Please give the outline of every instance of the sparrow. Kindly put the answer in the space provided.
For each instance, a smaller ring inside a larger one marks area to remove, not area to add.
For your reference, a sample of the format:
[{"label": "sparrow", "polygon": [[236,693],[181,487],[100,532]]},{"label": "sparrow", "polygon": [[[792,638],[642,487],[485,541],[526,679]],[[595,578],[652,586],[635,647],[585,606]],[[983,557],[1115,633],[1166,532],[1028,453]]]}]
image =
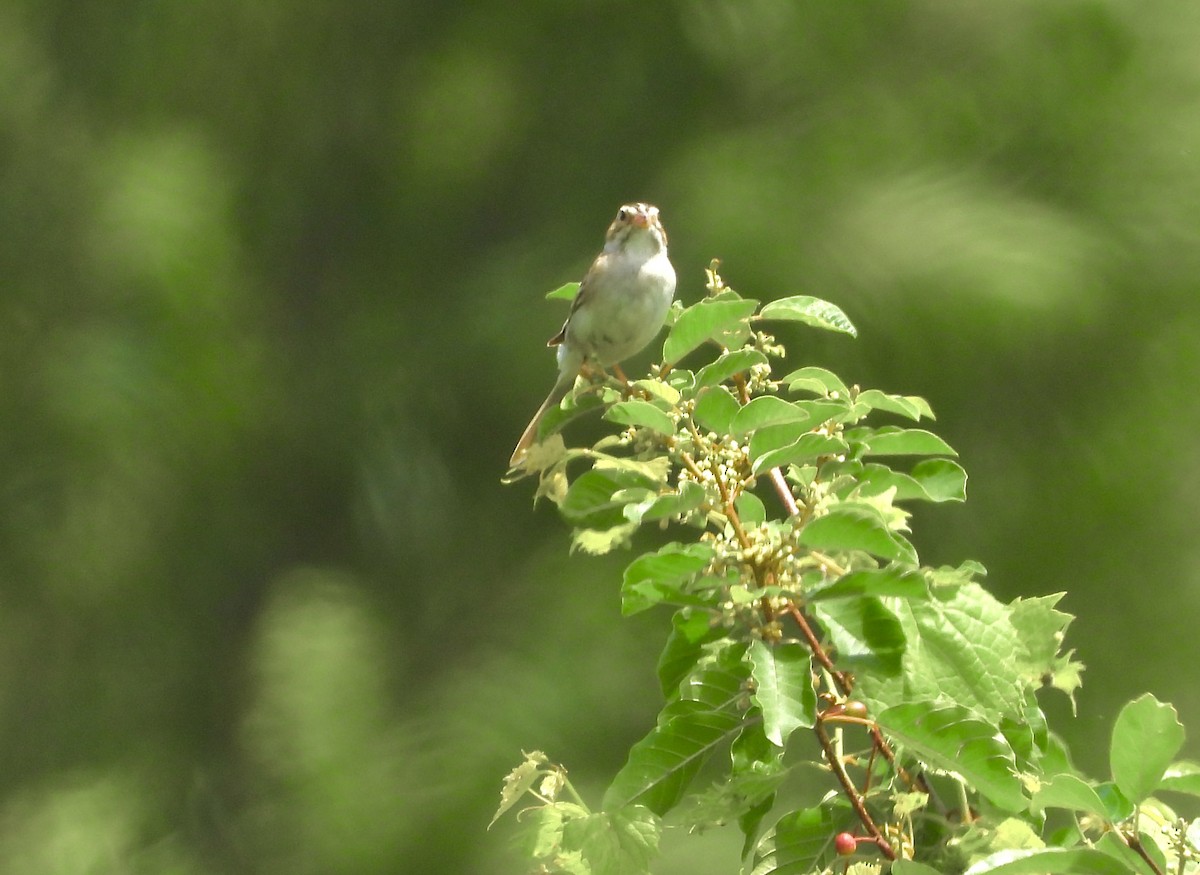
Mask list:
[{"label": "sparrow", "polygon": [[557,349],[558,379],[519,439],[510,461],[510,467],[518,467],[536,440],[543,415],[567,395],[584,365],[606,368],[640,351],[659,333],[675,294],[676,274],[667,254],[667,235],[661,223],[658,208],[642,202],[622,206],[607,231],[604,247],[587,271],[561,330],[546,344]]}]

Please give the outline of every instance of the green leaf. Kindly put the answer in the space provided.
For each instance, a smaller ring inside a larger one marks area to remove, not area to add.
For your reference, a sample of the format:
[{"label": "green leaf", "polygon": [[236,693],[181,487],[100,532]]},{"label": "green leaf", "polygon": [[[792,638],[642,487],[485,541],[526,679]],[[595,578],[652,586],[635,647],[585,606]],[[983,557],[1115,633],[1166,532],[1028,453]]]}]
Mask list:
[{"label": "green leaf", "polygon": [[571,821],[588,817],[590,812],[578,805],[560,800],[552,804],[533,807],[524,810],[521,817],[516,819],[518,845],[529,857],[539,860],[553,860],[560,871],[584,875],[588,872],[577,850],[564,848],[564,826]]},{"label": "green leaf", "polygon": [[1052,774],[1055,763],[1051,761],[1043,763],[1043,753],[1050,744],[1049,731],[1045,716],[1040,707],[1033,689],[1026,689],[1023,713],[1020,717],[1004,714],[999,722],[1001,730],[1017,758],[1018,767],[1022,772]]},{"label": "green leaf", "polygon": [[785,298],[770,302],[763,307],[758,317],[765,320],[795,321],[819,328],[857,336],[857,330],[843,311],[834,304],[811,296],[803,295]]},{"label": "green leaf", "polygon": [[657,491],[655,482],[638,473],[614,469],[604,470],[592,469],[582,474],[573,481],[560,505],[560,510],[564,517],[574,523],[599,528],[609,525],[623,524],[624,520],[621,509],[629,500],[618,495],[623,490],[637,488]]},{"label": "green leaf", "polygon": [[[817,459],[823,456],[835,456],[847,453],[849,449],[846,443],[841,439],[812,432],[807,432],[787,446],[766,452],[754,459],[752,470],[756,473],[774,467],[782,467],[792,464],[799,464]],[[751,439],[751,455],[753,456],[754,439]]]},{"label": "green leaf", "polygon": [[902,429],[892,426],[888,426],[875,431],[864,438],[868,455],[943,455],[956,456],[957,454],[948,444],[935,434],[922,429]]},{"label": "green leaf", "polygon": [[791,771],[784,763],[784,751],[770,742],[766,736],[761,722],[750,718],[730,747],[730,781],[732,788],[743,800],[738,824],[744,835],[742,857],[748,856],[753,849],[762,819],[771,810],[775,792]]},{"label": "green leaf", "polygon": [[[644,378],[633,381],[632,388],[648,396],[651,402],[656,400],[663,402],[666,408],[673,408],[678,405],[682,397],[682,390],[676,385],[657,379]],[[679,375],[685,376],[683,382],[686,388],[688,384],[686,378],[686,372],[678,371],[672,371],[672,376]]]},{"label": "green leaf", "polygon": [[1136,809],[1136,805],[1125,796],[1114,782],[1109,781],[1096,784],[1095,789],[1103,803],[1107,812],[1108,818],[1111,822],[1119,822],[1132,817]]},{"label": "green leaf", "polygon": [[1184,739],[1184,730],[1172,705],[1160,702],[1148,692],[1124,706],[1119,714],[1113,730],[1110,751],[1110,766],[1113,778],[1121,792],[1133,803],[1138,804],[1156,790],[1166,770],[1182,746]]},{"label": "green leaf", "polygon": [[577,395],[570,395],[559,405],[552,406],[545,414],[539,427],[539,435],[542,440],[559,430],[568,422],[590,411],[604,407],[606,402],[595,392],[588,392]]},{"label": "green leaf", "polygon": [[968,710],[958,705],[941,705],[925,702],[912,702],[887,708],[876,719],[885,732],[932,766],[957,773],[973,788],[1003,810],[1016,812],[1024,809],[1027,803],[1015,765],[1015,757],[996,726],[975,718]]},{"label": "green leaf", "polygon": [[1071,658],[1071,653],[1060,655],[1059,649],[1067,628],[1074,619],[1072,615],[1053,609],[1065,594],[1060,593],[1041,597],[1015,600],[1012,604],[1011,622],[1021,638],[1021,648],[1018,654],[1021,674],[1029,684],[1039,686],[1048,684],[1064,692],[1074,700],[1073,693],[1081,682],[1080,675],[1084,666]]},{"label": "green leaf", "polygon": [[659,725],[629,750],[629,758],[605,793],[604,806],[608,811],[637,801],[661,816],[677,804],[708,757],[742,729],[743,718],[736,706],[745,676],[728,671],[711,670],[692,673],[680,686],[681,700],[669,703],[659,719]]},{"label": "green leaf", "polygon": [[565,850],[575,850],[580,853],[590,875],[635,875],[650,872],[650,863],[656,857],[662,828],[660,821],[648,808],[635,805],[615,811],[603,811],[567,821],[563,828],[563,845]]},{"label": "green leaf", "polygon": [[977,862],[966,870],[965,875],[1130,875],[1129,869],[1121,862],[1098,850],[1084,847],[1072,848],[1051,848],[1038,849],[1014,849],[999,851]]},{"label": "green leaf", "polygon": [[767,395],[754,398],[739,410],[730,425],[730,432],[736,437],[740,437],[765,426],[788,423],[806,423],[813,422],[813,415],[804,408],[775,396]]},{"label": "green leaf", "polygon": [[872,508],[844,503],[835,506],[825,515],[809,521],[799,533],[799,542],[816,550],[833,551],[863,551],[890,560],[916,564],[917,558],[913,547],[889,529],[881,514]]},{"label": "green leaf", "polygon": [[649,402],[637,399],[615,403],[604,414],[605,419],[619,424],[644,427],[667,436],[674,435],[676,430],[676,424],[668,414]]},{"label": "green leaf", "polygon": [[943,875],[940,871],[924,864],[909,860],[897,859],[891,866],[891,875]]},{"label": "green leaf", "polygon": [[894,471],[883,465],[875,463],[865,464],[859,477],[860,483],[859,494],[866,496],[882,494],[890,489],[895,489],[894,501],[920,500],[937,502],[964,501],[966,497],[966,472],[955,462],[948,459],[925,459],[916,464],[909,474]]},{"label": "green leaf", "polygon": [[697,389],[722,383],[737,374],[748,372],[752,366],[769,363],[766,355],[755,349],[740,349],[722,354],[715,362],[702,368],[697,374],[695,384]]},{"label": "green leaf", "polygon": [[581,283],[577,282],[569,282],[550,292],[546,293],[545,298],[549,300],[561,299],[571,301],[577,296]]},{"label": "green leaf", "polygon": [[678,492],[671,492],[660,495],[648,502],[636,506],[636,513],[631,516],[630,511],[635,507],[628,504],[625,508],[625,515],[635,521],[650,521],[687,513],[701,506],[707,498],[704,488],[692,481],[686,481],[680,485]]},{"label": "green leaf", "polygon": [[965,501],[967,474],[961,466],[949,459],[927,459],[917,463],[911,470],[910,475],[924,492],[927,499],[936,502],[956,501],[960,502]]},{"label": "green leaf", "polygon": [[709,613],[682,607],[672,618],[672,630],[657,665],[657,674],[664,697],[673,697],[677,695],[681,683],[693,670],[703,654],[705,645],[726,637],[722,627],[712,626]]},{"label": "green leaf", "polygon": [[840,599],[811,605],[818,619],[830,635],[838,654],[838,662],[864,672],[869,669],[873,676],[891,677],[900,673],[907,642],[902,626],[894,613],[878,597],[867,596],[850,599]]},{"label": "green leaf", "polygon": [[784,747],[788,736],[797,728],[814,726],[816,717],[816,696],[812,681],[811,654],[806,647],[797,642],[782,643],[771,646],[760,640],[751,643],[748,655],[751,663],[751,677],[756,684],[752,699],[762,711],[764,732],[769,740],[778,747]]},{"label": "green leaf", "polygon": [[761,499],[751,492],[743,492],[735,501],[735,507],[744,526],[749,527],[759,525],[766,520],[766,509]]},{"label": "green leaf", "polygon": [[730,770],[727,778],[714,784],[702,792],[689,794],[678,814],[671,815],[674,822],[677,818],[689,832],[714,826],[721,826],[736,818],[744,831],[757,832],[757,822],[767,813],[775,793],[788,776],[789,768],[783,764],[783,751],[775,747],[766,739],[760,722],[751,716],[730,746]]},{"label": "green leaf", "polygon": [[845,401],[827,400],[806,400],[787,402],[774,396],[762,396],[753,400],[739,410],[739,415],[730,425],[730,432],[739,437],[753,431],[757,437],[765,432],[773,435],[770,445],[760,445],[760,453],[789,444],[806,432],[816,428],[826,421],[839,418],[848,412],[848,406]]},{"label": "green leaf", "polygon": [[918,570],[901,566],[890,566],[882,569],[864,569],[847,573],[827,584],[811,588],[805,592],[805,598],[809,603],[830,599],[869,595],[879,597],[893,596],[908,599],[923,599],[929,597],[929,588],[924,575]]},{"label": "green leaf", "polygon": [[834,373],[824,368],[810,366],[796,370],[783,377],[781,382],[786,383],[790,391],[808,391],[823,397],[833,396],[842,399],[848,399],[850,391],[843,381]]},{"label": "green leaf", "polygon": [[740,409],[740,404],[728,390],[721,386],[704,388],[699,395],[692,415],[697,424],[702,428],[720,434],[728,433],[731,421]]},{"label": "green leaf", "polygon": [[835,835],[852,827],[856,820],[848,804],[840,796],[825,799],[818,807],[799,810],[785,815],[766,833],[755,849],[748,875],[802,875],[822,871],[835,855],[833,841]]},{"label": "green leaf", "polygon": [[897,601],[894,608],[908,642],[901,677],[890,680],[863,673],[857,691],[874,713],[913,699],[956,702],[981,718],[998,726],[1003,717],[1024,718],[1025,688],[1016,665],[1021,642],[1009,618],[1009,609],[976,583],[963,583],[952,588],[933,586],[931,599]]},{"label": "green leaf", "polygon": [[1179,792],[1195,796],[1200,796],[1200,764],[1188,761],[1179,761],[1168,767],[1159,786],[1160,790]]},{"label": "green leaf", "polygon": [[[713,549],[706,544],[695,543],[687,546],[672,542],[653,553],[648,553],[636,559],[625,569],[622,588],[622,613],[627,616],[637,613],[661,602],[684,598],[683,586],[707,567],[713,556]],[[688,597],[687,602],[691,603],[693,599]]]},{"label": "green leaf", "polygon": [[490,830],[497,820],[515,804],[530,789],[542,774],[541,767],[549,761],[540,750],[525,754],[525,761],[513,769],[505,779],[501,792],[501,802],[487,828]]},{"label": "green leaf", "polygon": [[704,300],[683,311],[671,328],[663,348],[663,359],[669,363],[677,362],[709,340],[714,339],[733,328],[753,314],[758,305],[757,301],[746,299],[716,301]]},{"label": "green leaf", "polygon": [[1160,875],[1169,871],[1164,857],[1155,839],[1140,830],[1138,836],[1144,851],[1155,862],[1156,868],[1151,868],[1140,854],[1128,845],[1126,841],[1110,830],[1095,843],[1095,848],[1111,857],[1125,866],[1127,872],[1138,873],[1142,875]]},{"label": "green leaf", "polygon": [[861,417],[871,410],[879,410],[900,415],[918,422],[922,417],[936,419],[926,399],[916,396],[889,395],[874,389],[867,389],[858,394],[855,399],[855,412]]},{"label": "green leaf", "polygon": [[1032,811],[1039,812],[1047,808],[1057,808],[1083,812],[1107,818],[1108,813],[1107,808],[1095,789],[1089,784],[1080,778],[1070,774],[1060,774],[1043,783],[1033,796],[1031,804]]},{"label": "green leaf", "polygon": [[604,528],[584,528],[576,529],[572,535],[571,552],[578,550],[589,555],[602,555],[629,544],[629,539],[639,526],[637,522],[628,522]]}]

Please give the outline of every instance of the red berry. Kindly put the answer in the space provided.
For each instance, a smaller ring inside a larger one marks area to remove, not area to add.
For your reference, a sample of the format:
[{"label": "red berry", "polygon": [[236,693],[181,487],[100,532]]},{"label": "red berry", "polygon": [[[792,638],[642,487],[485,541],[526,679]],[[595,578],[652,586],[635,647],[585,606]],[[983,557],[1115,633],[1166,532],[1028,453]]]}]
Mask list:
[{"label": "red berry", "polygon": [[846,832],[843,832],[836,835],[834,839],[834,843],[837,854],[841,856],[849,856],[855,853],[857,845],[857,841],[854,836]]}]

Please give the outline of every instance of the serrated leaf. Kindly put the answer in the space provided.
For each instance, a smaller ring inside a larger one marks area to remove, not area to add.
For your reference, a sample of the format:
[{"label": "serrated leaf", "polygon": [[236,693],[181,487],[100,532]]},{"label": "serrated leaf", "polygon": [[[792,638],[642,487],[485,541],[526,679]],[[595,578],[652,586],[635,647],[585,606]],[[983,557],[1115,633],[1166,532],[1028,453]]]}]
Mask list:
[{"label": "serrated leaf", "polygon": [[743,831],[757,832],[757,822],[769,809],[775,793],[788,776],[790,770],[782,761],[783,752],[766,740],[760,724],[751,719],[743,725],[742,730],[730,745],[731,767],[727,778],[698,793],[689,793],[680,809],[672,814],[672,819],[690,831],[723,825],[736,819]]},{"label": "serrated leaf", "polygon": [[[1006,714],[1019,719],[1023,716],[1025,686],[1019,677],[1016,656],[1021,644],[1009,618],[1009,609],[976,583],[961,583],[955,587],[935,586],[929,599],[895,602],[895,611],[903,627],[908,644],[901,677],[890,680],[863,673],[858,692],[874,712],[914,699],[953,701],[971,710],[975,715],[997,725]],[[961,580],[969,579],[962,571],[952,571]]]},{"label": "serrated leaf", "polygon": [[651,403],[640,399],[636,399],[616,403],[609,408],[604,415],[605,419],[620,424],[648,428],[660,434],[669,436],[675,434],[676,427],[674,422],[668,414]]},{"label": "serrated leaf", "polygon": [[1003,715],[999,724],[1001,731],[1016,755],[1018,768],[1023,772],[1034,773],[1041,771],[1045,774],[1054,774],[1041,767],[1042,754],[1049,743],[1049,732],[1045,716],[1040,707],[1033,689],[1026,690],[1023,714],[1019,717],[1012,715]]},{"label": "serrated leaf", "polygon": [[666,362],[675,363],[708,341],[729,331],[753,314],[758,305],[757,301],[746,299],[722,300],[710,300],[706,299],[682,312],[671,328],[663,347],[663,357]]},{"label": "serrated leaf", "polygon": [[526,760],[513,769],[505,779],[501,792],[501,802],[487,828],[490,829],[500,817],[514,805],[533,785],[541,773],[541,766],[547,762],[546,755],[538,750],[525,754]]},{"label": "serrated leaf", "polygon": [[554,300],[558,299],[571,301],[577,296],[581,283],[579,282],[569,282],[545,294],[546,300]]},{"label": "serrated leaf", "polygon": [[728,390],[720,386],[707,388],[699,394],[693,413],[693,418],[701,428],[720,434],[728,433],[731,421],[740,409],[740,404]]},{"label": "serrated leaf", "polygon": [[1012,849],[996,852],[977,862],[966,870],[965,875],[1130,875],[1128,868],[1121,862],[1096,849],[1086,848],[1051,848],[1038,849]]},{"label": "serrated leaf", "polygon": [[839,663],[876,677],[891,677],[900,673],[907,642],[902,626],[893,611],[879,598],[872,596],[861,596],[856,598],[833,600],[812,605],[817,618],[828,633],[837,652]]},{"label": "serrated leaf", "polygon": [[657,551],[638,557],[625,569],[622,588],[622,613],[627,616],[637,613],[663,601],[684,599],[683,585],[706,568],[713,556],[713,549],[706,544],[683,545],[673,543],[664,546]]},{"label": "serrated leaf", "polygon": [[867,595],[882,597],[892,596],[907,599],[923,599],[929,597],[929,588],[924,575],[918,570],[901,566],[890,566],[882,569],[862,569],[845,574],[829,583],[806,590],[805,599],[810,602]]},{"label": "serrated leaf", "polygon": [[861,438],[866,443],[868,455],[941,455],[956,456],[957,454],[945,441],[931,432],[921,429],[903,429],[893,426],[887,426],[873,431]]},{"label": "serrated leaf", "polygon": [[785,383],[790,391],[808,391],[823,397],[834,396],[841,399],[847,399],[850,394],[848,387],[836,374],[824,368],[809,366],[794,371],[782,378],[781,382]]},{"label": "serrated leaf", "polygon": [[1110,751],[1110,767],[1114,781],[1123,794],[1133,803],[1139,803],[1155,791],[1167,768],[1175,758],[1184,741],[1184,729],[1171,705],[1160,702],[1148,692],[1124,706],[1119,714],[1113,729]]},{"label": "serrated leaf", "polygon": [[765,305],[759,313],[759,318],[766,320],[789,321],[799,322],[815,327],[857,336],[857,330],[843,311],[832,303],[808,295],[799,295],[776,300]]},{"label": "serrated leaf", "polygon": [[1018,655],[1022,676],[1032,685],[1048,684],[1064,692],[1071,698],[1074,707],[1074,691],[1081,683],[1082,664],[1072,659],[1070,653],[1060,655],[1059,650],[1066,630],[1074,618],[1069,614],[1053,609],[1065,594],[1059,593],[1043,597],[1015,600],[1012,604],[1011,620],[1021,640],[1021,648]]},{"label": "serrated leaf", "polygon": [[1161,790],[1178,792],[1200,797],[1200,764],[1189,761],[1179,761],[1168,767],[1159,786]]},{"label": "serrated leaf", "polygon": [[858,505],[838,504],[826,515],[809,521],[799,533],[799,542],[814,549],[828,551],[862,551],[890,560],[916,564],[917,558],[914,548],[909,543],[889,529],[887,523],[880,514],[872,509]]},{"label": "serrated leaf", "polygon": [[715,362],[700,369],[696,376],[695,385],[697,389],[722,383],[737,374],[748,372],[752,366],[769,363],[766,355],[755,349],[740,349],[722,354]]},{"label": "serrated leaf", "polygon": [[923,418],[936,419],[926,399],[916,396],[890,395],[875,389],[868,389],[858,394],[855,400],[855,408],[862,415],[871,410],[879,410],[896,414],[917,421]]},{"label": "serrated leaf", "polygon": [[[578,859],[578,851],[570,851],[563,847],[564,826],[570,821],[587,817],[589,812],[578,804],[561,801],[552,804],[533,807],[525,810],[522,817],[516,819],[518,846],[531,858],[553,860],[561,870],[568,872],[572,871],[583,873],[587,870],[562,864],[571,853]],[[579,858],[579,866],[583,865]]]},{"label": "serrated leaf", "polygon": [[662,828],[659,819],[647,807],[634,805],[620,810],[590,813],[585,817],[570,820],[563,827],[563,845],[565,850],[578,852],[585,862],[590,875],[635,875],[650,872],[650,862],[656,857]]},{"label": "serrated leaf", "polygon": [[760,640],[751,643],[748,655],[751,666],[751,677],[756,685],[751,699],[761,709],[765,735],[776,747],[784,747],[788,736],[797,728],[814,726],[816,716],[816,696],[812,681],[811,655],[809,650],[798,642],[782,643],[771,646]]},{"label": "serrated leaf", "polygon": [[755,849],[748,875],[802,875],[822,871],[834,856],[833,839],[836,834],[849,828],[856,820],[848,804],[840,796],[825,799],[819,806],[792,812],[781,817],[760,841]]},{"label": "serrated leaf", "polygon": [[643,804],[659,815],[664,814],[677,804],[704,762],[725,742],[732,738],[742,727],[741,716],[731,711],[716,711],[694,702],[686,709],[677,708],[674,714],[632,747],[627,762],[615,777],[604,797],[605,810],[636,802]]},{"label": "serrated leaf", "polygon": [[995,726],[974,718],[968,710],[958,705],[937,705],[925,702],[911,702],[889,708],[878,715],[877,721],[885,732],[932,766],[954,772],[962,776],[969,786],[981,793],[994,804],[1007,811],[1021,811],[1028,805],[1016,769],[1014,754]]}]

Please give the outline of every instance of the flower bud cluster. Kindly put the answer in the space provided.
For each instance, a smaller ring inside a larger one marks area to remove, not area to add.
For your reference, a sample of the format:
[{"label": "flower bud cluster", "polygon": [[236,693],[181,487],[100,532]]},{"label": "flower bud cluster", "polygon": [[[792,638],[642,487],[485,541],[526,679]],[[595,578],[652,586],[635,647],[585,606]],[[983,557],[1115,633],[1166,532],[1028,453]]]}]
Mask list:
[{"label": "flower bud cluster", "polygon": [[752,478],[752,471],[748,448],[733,440],[722,442],[715,433],[710,432],[704,439],[701,451],[696,453],[693,462],[695,471],[689,466],[684,466],[680,472],[680,480],[692,480],[703,485],[715,485],[720,481],[732,492],[740,492],[742,487]]},{"label": "flower bud cluster", "polygon": [[786,349],[782,344],[778,344],[774,336],[763,332],[754,332],[753,341],[754,348],[764,353],[764,354],[778,358],[783,358],[786,354]]},{"label": "flower bud cluster", "polygon": [[707,532],[701,539],[712,546],[714,553],[706,574],[727,580],[727,597],[720,605],[726,626],[747,628],[756,636],[768,641],[777,641],[782,634],[782,628],[775,618],[787,609],[790,598],[785,592],[760,592],[765,585],[798,591],[800,576],[806,565],[807,551],[796,543],[796,533],[792,525],[786,522],[765,522],[742,531],[748,544],[743,544],[740,536],[729,527],[723,532]]},{"label": "flower bud cluster", "polygon": [[758,363],[750,367],[746,383],[748,391],[752,394],[774,394],[779,390],[781,383],[770,379],[772,370],[769,363]]}]

